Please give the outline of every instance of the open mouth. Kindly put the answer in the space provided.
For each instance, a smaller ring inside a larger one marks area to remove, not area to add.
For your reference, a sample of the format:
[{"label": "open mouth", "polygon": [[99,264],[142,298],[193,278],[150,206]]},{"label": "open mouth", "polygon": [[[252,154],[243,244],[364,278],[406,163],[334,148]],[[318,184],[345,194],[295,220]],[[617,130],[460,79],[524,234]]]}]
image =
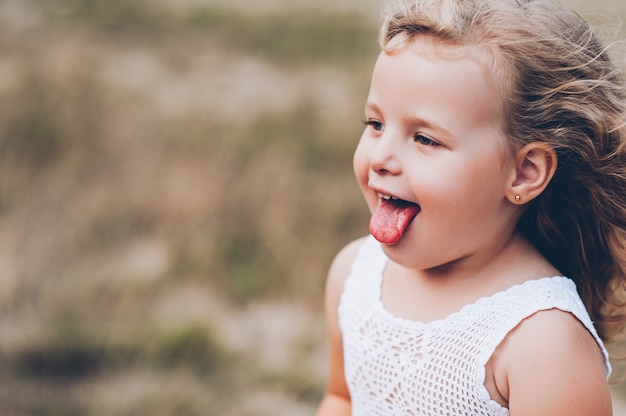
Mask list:
[{"label": "open mouth", "polygon": [[369,228],[372,235],[380,242],[389,245],[395,244],[402,238],[411,222],[417,215],[421,211],[421,207],[417,204],[409,201],[399,199],[390,195],[379,193],[380,202],[370,221]]}]

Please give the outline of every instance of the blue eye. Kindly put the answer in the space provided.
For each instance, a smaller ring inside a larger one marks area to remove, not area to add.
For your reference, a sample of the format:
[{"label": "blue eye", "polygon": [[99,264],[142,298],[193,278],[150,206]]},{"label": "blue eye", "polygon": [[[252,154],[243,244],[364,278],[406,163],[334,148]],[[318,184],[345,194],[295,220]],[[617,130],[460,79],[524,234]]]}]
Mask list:
[{"label": "blue eye", "polygon": [[380,122],[375,120],[367,120],[363,122],[365,125],[370,127],[377,131],[381,131],[384,129],[384,125]]},{"label": "blue eye", "polygon": [[414,137],[415,142],[425,146],[440,146],[440,144],[429,138],[425,136],[420,134],[416,134]]}]

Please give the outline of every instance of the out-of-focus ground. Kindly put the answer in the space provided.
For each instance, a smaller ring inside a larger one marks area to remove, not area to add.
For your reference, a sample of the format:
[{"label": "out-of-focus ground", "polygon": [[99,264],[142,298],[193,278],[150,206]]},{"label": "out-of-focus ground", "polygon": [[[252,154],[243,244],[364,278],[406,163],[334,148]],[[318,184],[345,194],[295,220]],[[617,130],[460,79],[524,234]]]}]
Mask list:
[{"label": "out-of-focus ground", "polygon": [[[351,156],[362,127],[362,109],[377,48],[377,23],[382,0],[255,0],[0,0],[0,415],[153,415],[288,416],[311,415],[324,390],[326,363],[322,299],[326,271],[335,252],[348,241],[367,232],[368,213],[352,177]],[[578,6],[598,22],[614,21],[626,8],[606,2],[593,8],[580,2]]]}]

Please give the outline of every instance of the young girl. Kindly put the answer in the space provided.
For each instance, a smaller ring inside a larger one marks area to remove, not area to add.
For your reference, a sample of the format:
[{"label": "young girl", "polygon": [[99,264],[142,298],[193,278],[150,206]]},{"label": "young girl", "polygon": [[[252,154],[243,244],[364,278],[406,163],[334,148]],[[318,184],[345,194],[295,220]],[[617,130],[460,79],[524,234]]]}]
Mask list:
[{"label": "young girl", "polygon": [[626,272],[626,158],[625,96],[619,76],[593,31],[578,15],[543,0],[413,0],[390,11],[381,32],[382,51],[375,65],[366,106],[366,127],[354,156],[354,171],[372,214],[369,236],[350,244],[338,254],[329,273],[326,304],[330,343],[330,373],[327,391],[317,415],[487,416],[610,415],[612,411],[607,379],[611,370],[603,341],[610,341],[622,326],[621,300]]}]

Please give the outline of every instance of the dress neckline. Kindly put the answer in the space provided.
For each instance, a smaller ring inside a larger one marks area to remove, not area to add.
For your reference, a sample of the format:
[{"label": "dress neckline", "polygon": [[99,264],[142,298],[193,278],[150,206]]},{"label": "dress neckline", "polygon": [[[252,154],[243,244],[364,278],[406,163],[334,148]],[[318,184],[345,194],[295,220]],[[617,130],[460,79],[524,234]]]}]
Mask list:
[{"label": "dress neckline", "polygon": [[471,311],[476,308],[492,302],[522,288],[526,288],[535,285],[542,285],[552,281],[561,281],[565,284],[573,285],[575,291],[575,284],[570,278],[560,275],[539,277],[535,279],[531,279],[518,283],[489,295],[483,296],[472,302],[464,305],[459,309],[450,313],[444,317],[425,322],[426,321],[414,320],[396,315],[387,309],[382,299],[382,287],[384,279],[384,272],[388,263],[388,259],[380,247],[377,247],[383,260],[381,265],[378,269],[376,274],[377,280],[376,288],[375,305],[389,320],[403,327],[411,327],[420,328],[430,326],[434,327],[442,325],[458,316]]}]

